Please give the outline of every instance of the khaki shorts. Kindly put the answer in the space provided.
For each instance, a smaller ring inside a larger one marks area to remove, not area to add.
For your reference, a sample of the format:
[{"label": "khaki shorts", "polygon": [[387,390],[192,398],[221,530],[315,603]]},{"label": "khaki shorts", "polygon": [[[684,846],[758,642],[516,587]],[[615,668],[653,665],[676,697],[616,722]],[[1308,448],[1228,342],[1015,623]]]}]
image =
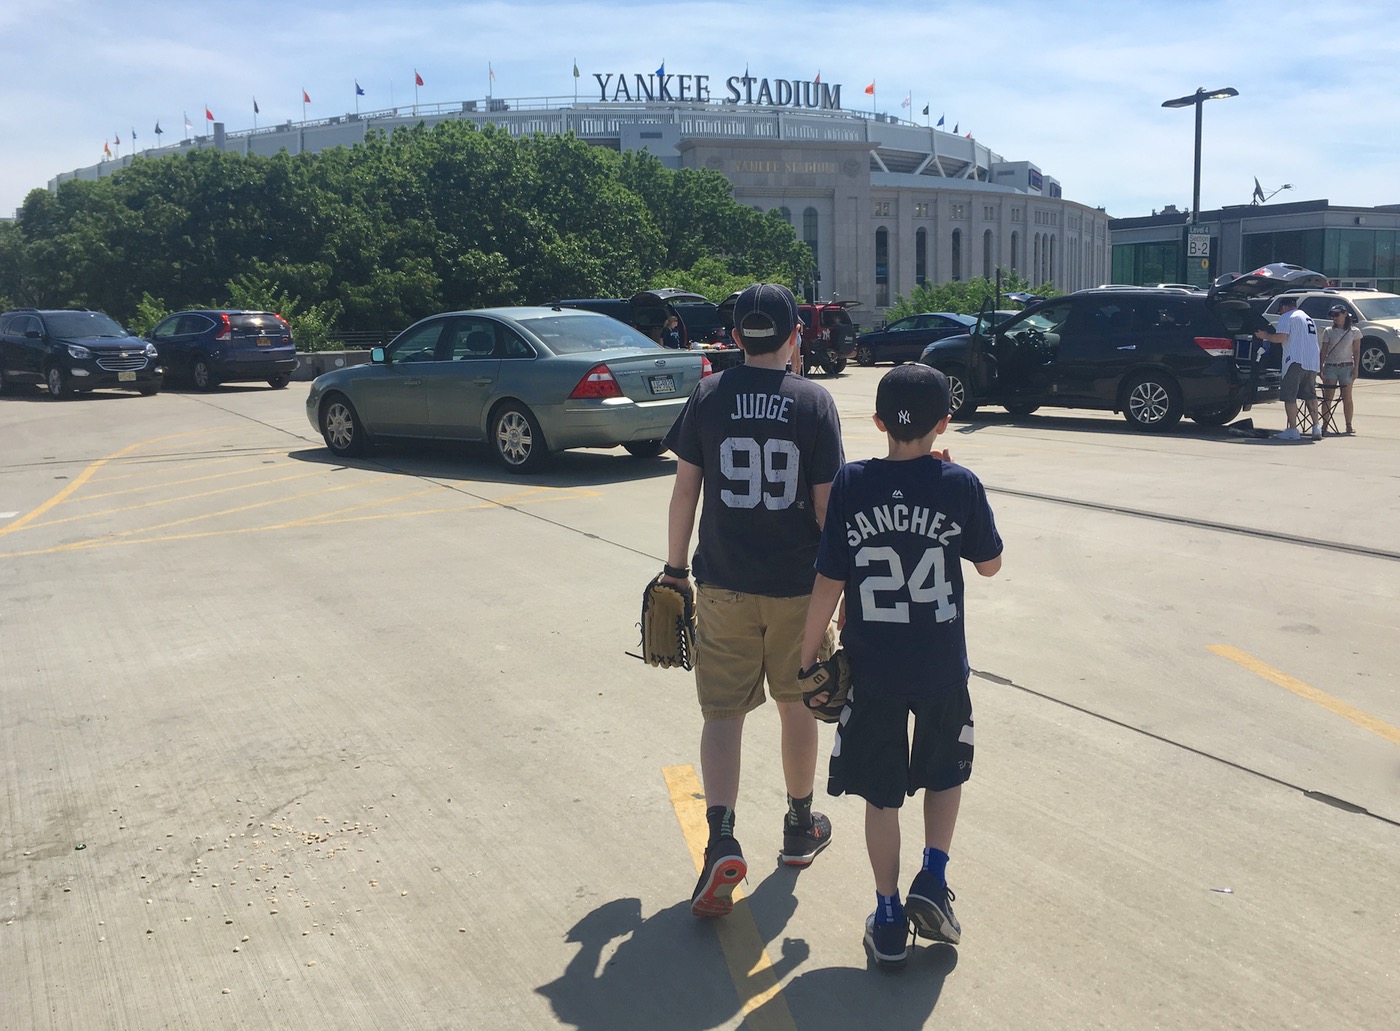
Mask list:
[{"label": "khaki shorts", "polygon": [[[701,711],[705,720],[738,718],[765,703],[764,681],[775,702],[801,702],[802,691],[797,678],[809,597],[778,598],[725,590],[697,583],[696,685]],[[828,659],[834,647],[834,634],[830,626],[818,657]]]}]

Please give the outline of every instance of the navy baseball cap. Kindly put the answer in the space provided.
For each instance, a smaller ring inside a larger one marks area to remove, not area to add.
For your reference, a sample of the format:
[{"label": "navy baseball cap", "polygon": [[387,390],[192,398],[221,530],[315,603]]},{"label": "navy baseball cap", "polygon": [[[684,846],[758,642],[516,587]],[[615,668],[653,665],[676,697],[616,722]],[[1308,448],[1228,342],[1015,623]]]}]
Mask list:
[{"label": "navy baseball cap", "polygon": [[778,284],[759,283],[749,286],[739,294],[734,306],[733,314],[734,324],[744,343],[757,353],[768,353],[776,350],[787,342],[800,322],[796,300],[788,288]]},{"label": "navy baseball cap", "polygon": [[877,387],[876,413],[892,435],[901,440],[915,440],[929,433],[949,413],[950,395],[947,378],[941,371],[917,362],[897,366],[883,376]]}]

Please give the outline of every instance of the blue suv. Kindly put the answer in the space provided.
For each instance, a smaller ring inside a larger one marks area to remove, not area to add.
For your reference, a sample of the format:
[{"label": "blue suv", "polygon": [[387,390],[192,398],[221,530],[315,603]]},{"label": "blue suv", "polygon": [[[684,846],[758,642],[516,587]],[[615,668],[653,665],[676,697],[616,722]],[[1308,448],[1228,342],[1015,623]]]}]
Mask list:
[{"label": "blue suv", "polygon": [[276,313],[225,309],[221,310],[185,310],[170,315],[157,324],[148,337],[172,376],[182,378],[200,390],[214,390],[220,383],[235,381],[264,381],[274,388],[286,387],[297,364],[296,352],[288,322]]}]

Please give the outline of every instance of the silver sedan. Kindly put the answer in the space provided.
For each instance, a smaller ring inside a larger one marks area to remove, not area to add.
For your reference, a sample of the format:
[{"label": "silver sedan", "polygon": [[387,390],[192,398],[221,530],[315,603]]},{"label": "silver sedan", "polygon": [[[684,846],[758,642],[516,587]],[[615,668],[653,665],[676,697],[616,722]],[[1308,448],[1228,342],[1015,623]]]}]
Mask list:
[{"label": "silver sedan", "polygon": [[510,470],[524,471],[540,465],[552,451],[578,447],[623,447],[640,458],[662,454],[662,440],[700,379],[712,372],[708,361],[699,353],[664,349],[636,330],[607,316],[576,309],[517,307],[444,313],[416,322],[385,347],[372,350],[371,363],[332,371],[314,379],[307,400],[307,417],[336,455],[361,455],[373,441],[403,438],[489,442],[497,459]]}]

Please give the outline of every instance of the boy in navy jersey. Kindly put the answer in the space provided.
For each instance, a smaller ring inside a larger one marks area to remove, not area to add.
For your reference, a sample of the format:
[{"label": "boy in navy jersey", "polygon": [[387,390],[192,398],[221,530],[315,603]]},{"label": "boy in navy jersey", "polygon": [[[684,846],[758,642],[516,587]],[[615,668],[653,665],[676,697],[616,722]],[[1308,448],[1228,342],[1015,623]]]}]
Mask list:
[{"label": "boy in navy jersey", "polygon": [[[866,800],[866,839],[877,891],[877,909],[866,921],[865,944],[879,965],[899,964],[906,958],[909,927],[929,938],[957,944],[961,936],[945,874],[963,783],[971,776],[973,730],[963,616],[962,560],[969,560],[984,577],[999,571],[1003,546],[978,477],[930,448],[948,424],[949,390],[943,373],[923,365],[907,363],[886,374],[877,387],[875,424],[888,435],[888,457],[846,464],[833,482],[816,565],[817,574],[806,621],[801,661],[804,675],[817,660],[824,632],[844,591],[846,612],[841,640],[850,664],[852,684],[830,763],[829,794],[857,794]],[[924,859],[902,905],[898,894],[901,804],[923,788]],[[915,718],[911,752],[907,726],[910,712]]]},{"label": "boy in navy jersey", "polygon": [[696,916],[721,916],[733,911],[733,890],[748,870],[734,831],[744,720],[771,695],[781,723],[781,759],[787,795],[780,860],[789,866],[807,866],[830,843],[831,823],[825,815],[812,809],[818,748],[817,723],[804,705],[797,677],[804,626],[829,487],[844,460],[839,419],[833,398],[823,387],[784,371],[794,361],[801,328],[797,301],[784,285],[756,284],[741,292],[734,307],[734,339],[745,351],[745,364],[701,380],[664,442],[676,456],[676,473],[668,516],[666,582],[687,584],[691,573],[686,557],[699,508],[698,544],[693,557],[697,619],[695,679],[703,720],[700,755],[709,837],[690,909]]}]

